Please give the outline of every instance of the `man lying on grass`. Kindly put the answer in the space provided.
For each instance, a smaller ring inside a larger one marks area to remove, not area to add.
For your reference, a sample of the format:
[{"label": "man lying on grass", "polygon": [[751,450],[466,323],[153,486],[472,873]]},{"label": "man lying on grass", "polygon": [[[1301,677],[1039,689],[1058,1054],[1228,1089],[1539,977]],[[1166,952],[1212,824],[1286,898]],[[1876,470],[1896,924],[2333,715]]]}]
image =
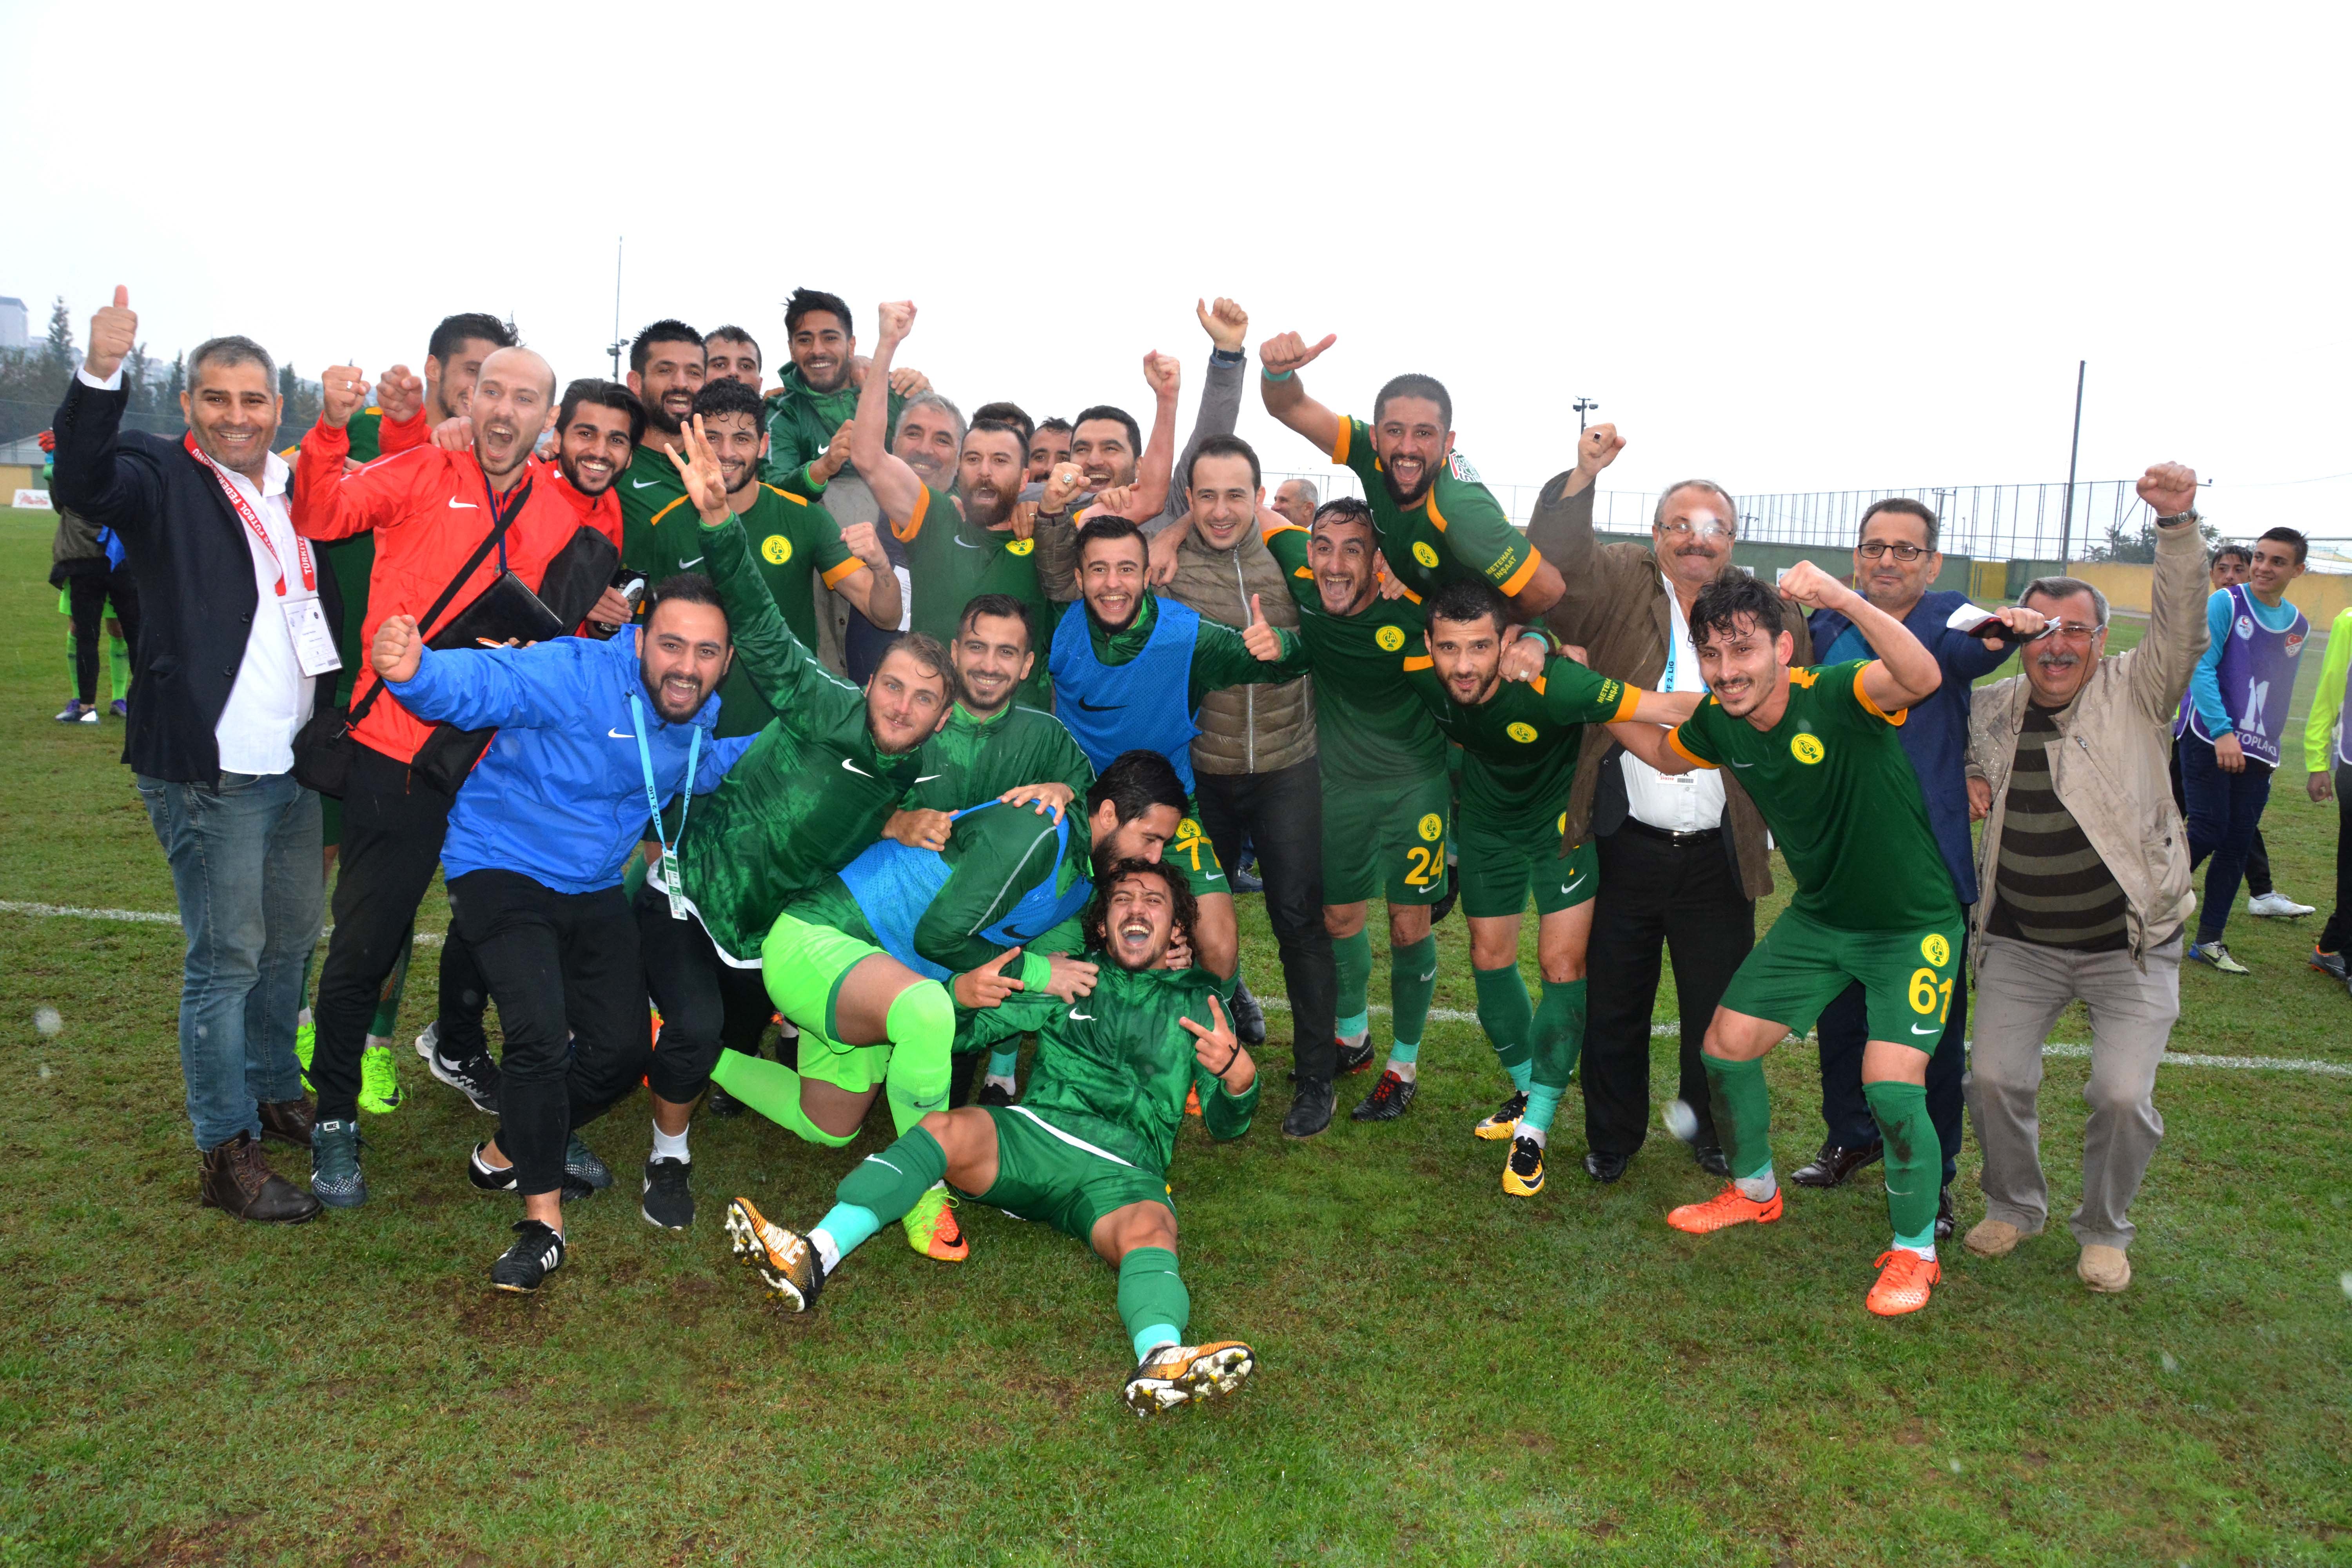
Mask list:
[{"label": "man lying on grass", "polygon": [[1213,994],[1218,978],[1196,966],[1169,967],[1171,945],[1182,960],[1195,909],[1185,878],[1158,862],[1124,858],[1102,877],[1085,929],[1100,973],[1091,995],[1068,1005],[1043,991],[1013,994],[1002,1005],[1034,1009],[1039,1050],[1023,1104],[935,1111],[884,1152],[866,1158],[838,1185],[835,1204],[814,1228],[800,1234],[764,1219],[747,1197],[734,1200],[727,1222],[735,1252],[789,1312],[809,1311],[845,1256],[888,1222],[908,1212],[938,1180],[1018,1218],[1050,1225],[1087,1244],[1118,1270],[1118,1308],[1139,1360],[1123,1394],[1139,1416],[1235,1390],[1254,1367],[1254,1351],[1241,1342],[1185,1344],[1191,1299],[1176,1270],[1177,1224],[1165,1177],[1189,1090],[1198,1086],[1206,1130],[1213,1138],[1234,1139],[1246,1132],[1259,1095],[1255,1070]]}]

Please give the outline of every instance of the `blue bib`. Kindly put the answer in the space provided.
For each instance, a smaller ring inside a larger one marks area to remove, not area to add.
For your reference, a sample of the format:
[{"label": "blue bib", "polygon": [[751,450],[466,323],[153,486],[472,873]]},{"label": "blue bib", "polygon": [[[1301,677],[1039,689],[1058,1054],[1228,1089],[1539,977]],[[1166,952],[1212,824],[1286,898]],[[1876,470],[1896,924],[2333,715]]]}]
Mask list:
[{"label": "blue bib", "polygon": [[1156,597],[1156,619],[1143,650],[1125,666],[1105,666],[1095,655],[1083,603],[1065,614],[1052,641],[1048,667],[1055,690],[1056,712],[1098,773],[1125,751],[1146,750],[1162,754],[1174,767],[1189,796],[1195,784],[1189,743],[1199,732],[1188,699],[1200,618],[1196,611],[1171,599]]},{"label": "blue bib", "polygon": [[[912,941],[917,925],[953,871],[941,852],[911,847],[887,837],[869,847],[839,873],[881,949],[925,978],[946,982],[952,973],[917,953]],[[1058,897],[1054,885],[1068,847],[1069,815],[1066,810],[1056,826],[1056,857],[1045,877],[1025,891],[1003,918],[978,934],[1000,947],[1025,946],[1084,908],[1093,893],[1092,882],[1081,876]],[[1002,804],[991,802],[953,814],[953,820]]]}]

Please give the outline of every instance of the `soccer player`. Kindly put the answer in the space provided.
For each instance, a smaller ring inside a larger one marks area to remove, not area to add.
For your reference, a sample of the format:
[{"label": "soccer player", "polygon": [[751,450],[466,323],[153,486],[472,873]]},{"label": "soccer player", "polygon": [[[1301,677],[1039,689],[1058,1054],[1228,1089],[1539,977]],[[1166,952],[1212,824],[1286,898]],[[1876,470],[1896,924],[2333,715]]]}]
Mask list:
[{"label": "soccer player", "polygon": [[692,416],[694,400],[708,376],[703,336],[684,321],[665,318],[645,327],[631,343],[627,386],[644,404],[647,424],[618,490],[625,523],[623,563],[641,570],[651,556],[653,517],[686,493],[669,455],[677,448],[682,424]]},{"label": "soccer player", "polygon": [[1450,394],[1435,378],[1413,374],[1394,377],[1375,396],[1371,424],[1338,415],[1308,396],[1297,374],[1337,342],[1334,334],[1309,347],[1296,331],[1272,337],[1261,346],[1262,394],[1268,413],[1360,476],[1373,510],[1384,558],[1402,584],[1426,597],[1443,582],[1466,577],[1487,582],[1509,599],[1514,620],[1533,620],[1559,598],[1564,588],[1559,573],[1511,524],[1507,513],[1454,447]]},{"label": "soccer player", "polygon": [[1024,447],[1032,440],[1035,428],[1034,421],[1018,405],[1009,401],[999,401],[982,405],[973,412],[972,418],[975,423],[984,420],[992,420],[1012,426],[1020,432]]},{"label": "soccer player", "polygon": [[[1544,658],[1531,679],[1506,663],[1520,644],[1549,646],[1548,633],[1513,626],[1500,594],[1475,579],[1457,576],[1425,604],[1427,658],[1407,666],[1413,686],[1444,736],[1462,748],[1459,811],[1454,831],[1462,909],[1469,925],[1479,1019],[1514,1087],[1500,1108],[1473,1129],[1480,1139],[1513,1141],[1501,1180],[1506,1194],[1530,1197],[1544,1186],[1544,1157],[1550,1124],[1580,1054],[1585,1023],[1585,957],[1599,870],[1591,842],[1562,848],[1564,820],[1585,724],[1633,718],[1675,723],[1692,712],[1697,699],[1631,688],[1558,654]],[[1532,1010],[1518,964],[1520,925],[1531,889],[1538,912],[1542,1003]]]},{"label": "soccer player", "polygon": [[1041,484],[1050,477],[1056,467],[1070,460],[1072,426],[1068,421],[1053,416],[1036,426],[1030,441],[1026,476],[1028,482]]},{"label": "soccer player", "polygon": [[[840,427],[852,419],[861,400],[862,375],[849,307],[840,298],[826,291],[797,288],[786,303],[784,316],[791,364],[782,373],[780,387],[769,397],[771,446],[766,479],[788,490],[819,500],[851,458]],[[929,389],[929,380],[909,368],[890,374],[886,424],[895,427],[909,399]]]},{"label": "soccer player", "polygon": [[[1942,1154],[1923,1088],[1930,1053],[1943,1031],[1960,949],[1962,916],[1927,818],[1917,777],[1895,732],[1911,705],[1936,691],[1942,679],[1937,660],[1901,623],[1809,563],[1800,563],[1774,590],[1745,574],[1727,574],[1699,593],[1690,626],[1711,700],[1670,732],[1621,723],[1612,732],[1663,773],[1728,765],[1758,803],[1798,885],[1790,904],[1739,967],[1709,1026],[1703,1058],[1733,1178],[1714,1199],[1674,1209],[1667,1223],[1694,1235],[1780,1218],[1783,1209],[1769,1152],[1769,1102],[1760,1060],[1782,1037],[1809,1031],[1822,1010],[1856,980],[1865,987],[1870,1035],[1863,1062],[1864,1091],[1882,1132],[1893,1245],[1880,1255],[1867,1309],[1886,1317],[1923,1309],[1941,1274],[1934,1252]],[[1793,640],[1784,626],[1780,599],[1844,616],[1861,633],[1876,658],[1807,668],[1790,667]]]},{"label": "soccer player", "polygon": [[[1234,685],[1290,681],[1309,672],[1298,634],[1269,626],[1255,603],[1252,626],[1237,631],[1145,588],[1149,550],[1139,528],[1126,517],[1096,516],[1076,533],[1076,585],[1084,608],[1065,616],[1054,637],[1048,662],[1058,715],[1098,769],[1124,752],[1140,748],[1158,752],[1171,761],[1190,795],[1193,788],[1190,742],[1199,731],[1194,718],[1205,692]],[[1186,926],[1199,964],[1219,977],[1222,995],[1230,996],[1238,964],[1238,942],[1231,893],[1213,844],[1200,829],[1197,804],[1189,805],[1167,858],[1181,868],[1199,910],[1199,923]]]},{"label": "soccer player", "polygon": [[733,379],[746,385],[757,395],[762,391],[763,359],[760,345],[744,329],[730,324],[713,331],[704,340],[706,357],[706,385],[723,379]]},{"label": "soccer player", "polygon": [[650,992],[664,1026],[649,1077],[656,1128],[644,1212],[653,1223],[678,1229],[691,1224],[689,1120],[721,1049],[725,1008],[720,969],[758,971],[762,942],[784,907],[839,870],[874,841],[919,775],[920,746],[945,722],[954,694],[954,674],[946,653],[929,638],[903,637],[890,648],[863,691],[829,674],[793,635],[755,568],[750,538],[728,505],[725,473],[695,420],[682,429],[677,466],[702,522],[704,563],[728,614],[739,660],[749,665],[762,699],[775,716],[718,791],[694,811],[637,898],[636,910]]},{"label": "soccer player", "polygon": [[[1166,760],[1140,751],[1117,760],[1091,786],[1082,824],[1057,807],[987,801],[959,814],[943,850],[914,848],[884,839],[783,911],[763,943],[763,976],[779,1008],[803,1027],[799,1070],[728,1052],[713,1076],[740,1100],[806,1140],[839,1148],[855,1139],[878,1087],[885,1088],[898,1136],[945,1104],[954,1039],[964,1018],[992,1013],[1013,992],[1045,991],[1074,1003],[1093,989],[1095,966],[1069,956],[1085,945],[1075,918],[1090,899],[1095,864],[1157,860],[1182,816],[1184,792]],[[903,1219],[910,1247],[936,1259],[961,1262],[970,1252],[938,1186]]]},{"label": "soccer player", "polygon": [[[870,523],[838,526],[826,508],[760,480],[770,439],[759,395],[732,377],[709,380],[696,395],[692,410],[717,456],[727,489],[727,503],[754,544],[758,568],[788,626],[805,647],[818,646],[814,582],[840,593],[877,625],[896,626],[900,616],[900,584]],[[683,494],[656,513],[639,566],[656,582],[702,563],[701,520]],[[755,734],[773,716],[760,699],[747,669],[736,668],[722,689],[721,735]]]},{"label": "soccer player", "polygon": [[1040,1042],[1036,1068],[1023,1105],[936,1111],[885,1151],[862,1161],[838,1185],[835,1206],[803,1236],[766,1220],[748,1198],[737,1197],[727,1216],[732,1248],[788,1312],[810,1311],[848,1253],[943,1181],[982,1204],[1055,1228],[1089,1246],[1118,1271],[1118,1308],[1138,1363],[1122,1387],[1127,1404],[1142,1416],[1235,1391],[1255,1364],[1253,1350],[1242,1342],[1184,1344],[1192,1301],[1177,1270],[1175,1214],[1166,1178],[1188,1091],[1197,1089],[1208,1134],[1223,1141],[1245,1134],[1258,1097],[1255,1065],[1227,1024],[1211,974],[1164,966],[1171,945],[1194,911],[1184,879],[1160,863],[1128,859],[1108,869],[1087,916],[1087,955],[1098,970],[1092,992],[1078,1005],[1028,991],[1007,999],[1035,1010]]}]

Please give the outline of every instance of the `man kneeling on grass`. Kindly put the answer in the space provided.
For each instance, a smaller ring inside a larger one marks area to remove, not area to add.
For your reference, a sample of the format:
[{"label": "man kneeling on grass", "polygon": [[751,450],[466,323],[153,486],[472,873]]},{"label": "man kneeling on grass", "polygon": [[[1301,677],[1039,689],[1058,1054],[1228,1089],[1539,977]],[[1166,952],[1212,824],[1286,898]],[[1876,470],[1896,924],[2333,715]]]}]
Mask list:
[{"label": "man kneeling on grass", "polygon": [[1254,1352],[1244,1342],[1184,1343],[1191,1299],[1176,1270],[1177,1224],[1165,1177],[1189,1090],[1199,1087],[1205,1129],[1215,1139],[1237,1138],[1247,1131],[1259,1095],[1255,1069],[1213,994],[1218,978],[1194,966],[1168,967],[1171,949],[1188,941],[1195,909],[1185,879],[1157,862],[1124,858],[1105,873],[1086,921],[1089,952],[1101,972],[1091,995],[1069,1005],[1042,991],[1014,994],[1001,1005],[1034,1009],[1039,1047],[1029,1088],[1020,1106],[973,1106],[931,1114],[884,1152],[866,1158],[839,1184],[836,1203],[814,1229],[799,1234],[764,1219],[748,1198],[736,1198],[726,1221],[735,1252],[790,1312],[809,1311],[847,1253],[914,1206],[938,1180],[1021,1219],[1049,1224],[1087,1243],[1118,1269],[1118,1308],[1139,1359],[1123,1395],[1140,1416],[1235,1390],[1255,1366]]}]

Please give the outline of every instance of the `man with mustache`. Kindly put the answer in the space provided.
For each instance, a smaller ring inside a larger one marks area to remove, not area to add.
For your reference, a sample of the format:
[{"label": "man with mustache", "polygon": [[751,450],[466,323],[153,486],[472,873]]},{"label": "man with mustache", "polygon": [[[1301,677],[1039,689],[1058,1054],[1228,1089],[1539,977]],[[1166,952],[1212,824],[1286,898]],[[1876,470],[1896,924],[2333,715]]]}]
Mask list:
[{"label": "man with mustache", "polygon": [[683,321],[665,318],[644,327],[631,343],[627,387],[644,405],[646,426],[617,490],[625,521],[624,563],[641,571],[651,558],[653,518],[685,494],[669,455],[677,448],[683,422],[691,416],[695,397],[708,378],[707,353],[701,334]]},{"label": "man with mustache", "polygon": [[524,647],[438,654],[427,648],[413,616],[389,616],[377,627],[371,667],[413,715],[500,733],[459,794],[442,849],[454,925],[467,942],[499,1011],[505,1041],[499,1131],[467,1162],[473,1185],[522,1197],[517,1239],[490,1270],[495,1288],[530,1294],[566,1258],[562,1212],[567,1142],[576,1131],[634,1089],[650,1059],[644,1010],[646,984],[624,877],[647,817],[673,796],[708,794],[752,742],[716,740],[716,690],[731,656],[728,620],[708,579],[682,574],[659,584],[646,623],[608,641],[565,637]]},{"label": "man with mustache", "polygon": [[[1778,592],[1746,574],[1726,574],[1699,593],[1690,618],[1711,697],[1671,731],[1621,722],[1612,731],[1664,773],[1722,766],[1742,773],[1765,814],[1798,887],[1792,901],[1738,969],[1707,1026],[1704,1062],[1732,1177],[1714,1199],[1673,1209],[1666,1221],[1676,1229],[1700,1235],[1780,1219],[1783,1205],[1772,1167],[1763,1057],[1789,1034],[1802,1035],[1851,983],[1865,986],[1869,1039],[1862,1067],[1866,1094],[1885,1141],[1891,1244],[1880,1256],[1867,1310],[1885,1317],[1923,1310],[1940,1277],[1934,1243],[1940,1154],[1924,1089],[1929,1053],[1944,1028],[1958,964],[1963,919],[1927,816],[1917,777],[1895,734],[1911,706],[1936,691],[1943,678],[1936,658],[1901,623],[1806,561],[1783,574]],[[1793,640],[1783,628],[1782,599],[1841,614],[1857,626],[1873,658],[1807,668],[1790,667]]]},{"label": "man with mustache", "polygon": [[1982,1155],[1986,1216],[1964,1238],[1972,1253],[1997,1258],[2042,1229],[2049,1195],[2039,1159],[2037,1106],[2043,1041],[2070,1001],[2087,1003],[2092,1031],[2081,1203],[2071,1218],[2084,1285],[2104,1294],[2127,1289],[2133,1226],[2126,1214],[2164,1130],[2152,1093],[2179,1007],[2179,963],[2192,910],[2190,848],[2166,781],[2168,730],[2208,641],[2206,574],[2192,469],[2163,463],[2146,471],[2137,491],[2156,515],[2156,559],[2148,628],[2132,650],[2106,655],[2107,603],[2093,585],[2063,576],[2031,583],[2020,601],[2057,623],[2022,656],[2023,673],[1974,693],[1969,770],[1971,810],[1985,820],[1976,864],[1988,890],[1975,909],[1970,934],[1977,997],[1968,1102]]},{"label": "man with mustache", "polygon": [[1107,868],[1087,917],[1087,959],[1097,970],[1091,994],[1072,1004],[1042,990],[1009,995],[1002,1005],[1024,1009],[1039,1035],[1037,1065],[1023,1104],[930,1113],[888,1148],[862,1161],[838,1185],[835,1205],[803,1235],[768,1221],[746,1196],[730,1204],[727,1225],[735,1253],[785,1311],[806,1313],[850,1252],[943,1181],[982,1205],[1055,1228],[1087,1245],[1118,1271],[1117,1307],[1137,1363],[1121,1387],[1127,1405],[1145,1417],[1235,1391],[1255,1366],[1254,1352],[1240,1341],[1184,1344],[1192,1300],[1177,1269],[1177,1223],[1166,1179],[1189,1092],[1197,1092],[1209,1136],[1226,1141],[1246,1133],[1257,1100],[1257,1068],[1226,1021],[1212,975],[1166,963],[1193,912],[1183,878],[1159,862],[1129,858]]}]

